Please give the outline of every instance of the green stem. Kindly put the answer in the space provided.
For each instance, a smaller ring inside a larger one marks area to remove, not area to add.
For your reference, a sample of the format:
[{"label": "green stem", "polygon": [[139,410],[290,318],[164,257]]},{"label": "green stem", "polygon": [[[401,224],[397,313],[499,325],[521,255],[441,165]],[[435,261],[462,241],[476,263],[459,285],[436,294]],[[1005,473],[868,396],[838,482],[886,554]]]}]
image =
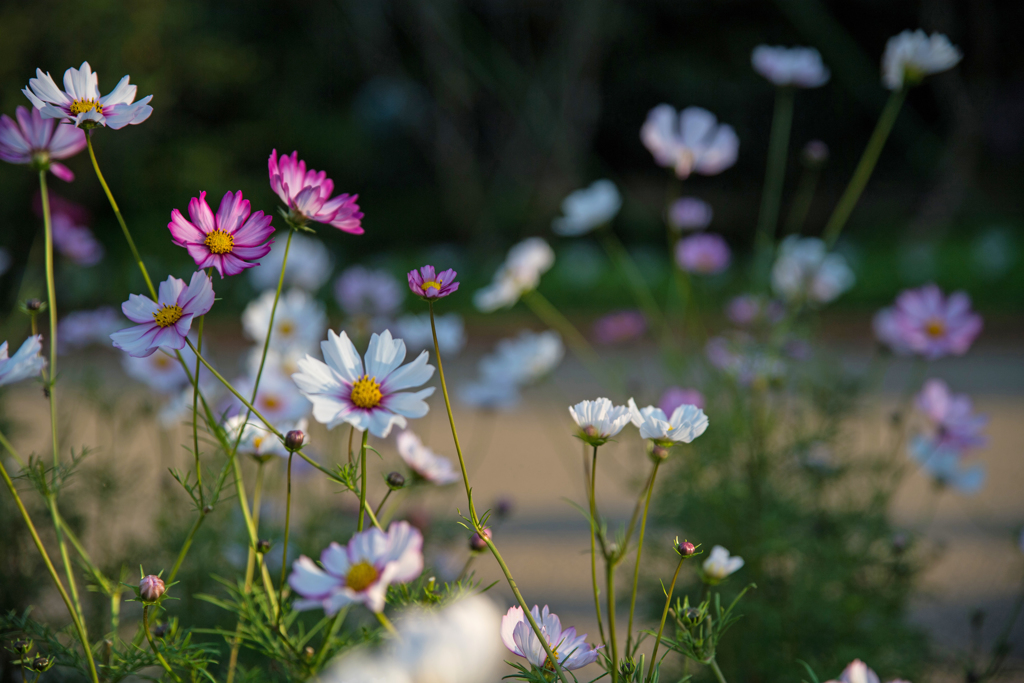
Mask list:
[{"label": "green stem", "polygon": [[206,513],[204,507],[200,512],[185,541],[179,553],[176,561],[167,579],[167,583],[173,582],[192,544],[194,537],[204,520]]},{"label": "green stem", "polygon": [[624,273],[635,298],[651,324],[664,331],[665,322],[655,299],[640,269],[630,255],[628,251],[609,226],[599,231],[602,244],[609,256]]},{"label": "green stem", "polygon": [[776,89],[775,104],[769,143],[767,165],[756,236],[756,245],[759,252],[768,252],[774,242],[784,185],[785,173],[794,107],[794,89],[790,87],[781,87]]},{"label": "green stem", "polygon": [[821,171],[821,164],[815,163],[805,167],[800,178],[785,225],[785,234],[800,234],[814,198]]},{"label": "green stem", "polygon": [[151,633],[149,622],[149,605],[145,603],[143,611],[143,621],[144,631],[152,651],[163,667],[174,679],[180,683],[181,679],[176,675],[164,657],[157,648]]},{"label": "green stem", "polygon": [[589,480],[588,498],[590,515],[590,542],[592,581],[596,614],[602,644],[606,645],[606,641],[601,611],[597,573],[596,546],[596,530],[597,518],[595,486],[596,482],[597,446],[593,446],[592,463]]},{"label": "green stem", "polygon": [[664,608],[655,642],[653,647],[648,675],[648,680],[653,680],[653,674],[657,659],[657,655],[668,613],[670,608],[675,586],[683,563],[686,559],[686,555],[681,555],[666,597],[666,603]]},{"label": "green stem", "polygon": [[187,337],[184,341],[196,355],[201,362],[240,402],[266,426],[269,431],[282,440],[285,436],[278,430],[248,401],[216,370],[201,355],[197,349]]},{"label": "green stem", "polygon": [[392,493],[392,489],[389,487],[387,491],[379,504],[376,509],[374,513],[377,516],[379,516],[382,509],[387,500]]},{"label": "green stem", "polygon": [[609,638],[611,643],[611,675],[612,683],[617,683],[618,677],[618,652],[615,619],[615,607],[614,564],[610,561],[606,561],[607,604],[608,606]]},{"label": "green stem", "polygon": [[712,669],[718,682],[719,683],[727,683],[714,657],[709,663],[709,665]]},{"label": "green stem", "polygon": [[54,267],[52,225],[46,178],[46,169],[39,171],[41,199],[44,223],[45,265],[48,305],[50,348],[50,356],[47,387],[47,394],[49,401],[54,471],[54,483],[59,462],[59,450],[58,445],[55,389],[57,370],[57,318]]},{"label": "green stem", "polygon": [[86,137],[90,157],[97,177],[103,189],[114,212],[135,260],[143,276],[153,301],[157,301],[157,293],[124,219],[99,167],[91,139],[92,131],[89,131]]},{"label": "green stem", "polygon": [[535,289],[522,294],[522,300],[544,323],[557,330],[564,338],[577,357],[587,366],[591,373],[598,377],[603,375],[598,354],[582,334],[560,311]]},{"label": "green stem", "polygon": [[319,670],[322,665],[328,651],[329,645],[339,630],[349,609],[347,606],[337,612],[332,621],[328,632],[325,636],[322,642],[321,647],[313,666],[314,670]]},{"label": "green stem", "polygon": [[[283,593],[287,573],[287,553],[289,540],[290,522],[291,493],[292,487],[292,462],[295,451],[289,451],[287,470],[286,511],[286,516],[282,554],[282,564],[278,592],[282,603],[284,599]],[[279,619],[283,614],[283,609],[279,614]]]},{"label": "green stem", "polygon": [[382,625],[393,637],[401,641],[401,637],[395,627],[382,611],[375,614]]},{"label": "green stem", "polygon": [[[199,381],[201,364],[197,357],[194,379],[193,390],[193,413],[192,428],[195,465],[197,477],[197,486],[199,490],[200,502],[200,508],[205,507],[205,502],[203,488],[198,436],[198,407]],[[199,317],[198,328],[197,349],[202,349],[204,323],[205,319],[205,314]]]},{"label": "green stem", "polygon": [[651,501],[655,480],[661,460],[657,460],[654,464],[647,491],[646,500],[643,510],[634,571],[627,631],[627,643],[626,652],[630,652],[631,644],[633,621],[638,588],[638,580],[647,519],[649,506]]},{"label": "green stem", "polygon": [[867,184],[893,126],[897,118],[907,91],[903,88],[893,91],[883,110],[855,171],[847,187],[835,208],[825,227],[823,237],[827,247],[830,248],[834,245]]},{"label": "green stem", "polygon": [[368,429],[363,432],[360,456],[360,474],[361,478],[360,493],[360,507],[357,531],[361,532],[364,527],[364,518],[367,505],[366,500],[367,479],[366,462],[366,458],[367,442],[369,433]]}]

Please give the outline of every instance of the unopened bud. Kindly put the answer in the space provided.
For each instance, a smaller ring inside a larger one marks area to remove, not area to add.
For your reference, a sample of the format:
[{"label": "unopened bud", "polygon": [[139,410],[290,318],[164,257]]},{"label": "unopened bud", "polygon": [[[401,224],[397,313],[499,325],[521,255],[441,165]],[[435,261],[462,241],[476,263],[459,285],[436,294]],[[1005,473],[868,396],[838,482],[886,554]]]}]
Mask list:
[{"label": "unopened bud", "polygon": [[699,609],[690,607],[684,611],[684,618],[688,621],[695,624],[700,621],[701,617],[701,613]]},{"label": "unopened bud", "polygon": [[504,519],[510,516],[514,507],[513,502],[510,498],[506,498],[502,497],[497,501],[494,507],[494,514],[499,519]]},{"label": "unopened bud", "polygon": [[169,626],[168,622],[162,622],[155,625],[152,629],[152,635],[156,638],[163,638],[168,632]]},{"label": "unopened bud", "polygon": [[40,299],[36,298],[32,298],[25,302],[25,308],[29,311],[34,313],[39,311],[43,308],[44,304]]},{"label": "unopened bud", "polygon": [[403,488],[405,484],[405,477],[400,473],[396,471],[391,471],[386,478],[386,482],[389,488],[393,490],[397,490]]},{"label": "unopened bud", "polygon": [[293,430],[288,432],[285,436],[284,444],[287,450],[292,451],[296,451],[301,448],[305,440],[305,434],[300,430]]},{"label": "unopened bud", "polygon": [[259,539],[256,545],[256,551],[261,554],[264,554],[270,550],[271,544],[269,540],[265,539]]},{"label": "unopened bud", "polygon": [[470,537],[469,544],[470,549],[474,552],[481,552],[487,548],[486,540],[490,540],[492,537],[492,533],[490,529],[483,529],[483,536],[479,533],[475,533]]},{"label": "unopened bud", "polygon": [[636,665],[631,659],[627,659],[622,661],[620,665],[620,674],[627,678],[631,676],[636,669]]},{"label": "unopened bud", "polygon": [[696,551],[695,545],[688,541],[684,541],[678,544],[677,548],[680,555],[687,557],[692,556]]},{"label": "unopened bud", "polygon": [[909,543],[907,535],[900,532],[893,535],[891,542],[892,544],[892,549],[895,554],[902,554],[906,549]]},{"label": "unopened bud", "polygon": [[155,575],[148,575],[141,580],[139,586],[139,594],[143,601],[148,602],[155,602],[165,593],[165,585],[162,579]]},{"label": "unopened bud", "polygon": [[811,140],[805,146],[802,153],[804,163],[809,166],[819,166],[824,164],[829,159],[829,149],[826,143],[820,140]]},{"label": "unopened bud", "polygon": [[207,515],[213,512],[214,509],[212,505],[208,505],[204,506],[203,511],[204,515]]},{"label": "unopened bud", "polygon": [[43,655],[39,655],[34,658],[31,664],[31,669],[36,672],[44,672],[50,669],[53,664],[53,659]]},{"label": "unopened bud", "polygon": [[653,447],[650,454],[651,458],[656,461],[664,461],[668,456],[670,452],[669,448],[665,446],[656,444]]},{"label": "unopened bud", "polygon": [[26,653],[32,649],[33,643],[31,639],[24,638],[19,638],[12,643],[14,650],[20,653]]},{"label": "unopened bud", "polygon": [[596,438],[599,436],[599,432],[597,428],[593,425],[589,425],[582,429],[584,435],[590,438]]},{"label": "unopened bud", "polygon": [[312,659],[315,653],[313,646],[308,646],[304,648],[304,653],[307,659],[308,660]]}]

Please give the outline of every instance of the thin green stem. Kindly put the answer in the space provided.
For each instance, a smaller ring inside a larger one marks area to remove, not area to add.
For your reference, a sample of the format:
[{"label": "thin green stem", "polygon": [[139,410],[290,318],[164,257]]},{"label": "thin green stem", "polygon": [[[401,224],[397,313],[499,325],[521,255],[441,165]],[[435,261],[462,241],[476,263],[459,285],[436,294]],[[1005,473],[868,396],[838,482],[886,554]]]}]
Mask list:
[{"label": "thin green stem", "polygon": [[97,177],[105,193],[118,221],[135,260],[143,276],[153,301],[157,301],[157,293],[123,217],[99,167],[91,139],[92,131],[89,131],[86,136],[89,153]]},{"label": "thin green stem", "polygon": [[638,589],[638,580],[649,507],[656,477],[661,460],[655,460],[647,491],[646,500],[643,510],[634,571],[627,631],[627,653],[631,651],[633,621]]},{"label": "thin green stem", "polygon": [[[284,599],[283,593],[287,572],[287,555],[289,539],[292,480],[292,462],[295,451],[289,451],[287,468],[286,510],[284,537],[282,552],[282,564],[278,591],[281,601]],[[279,614],[279,618],[283,613],[283,609]]]},{"label": "thin green stem", "polygon": [[647,676],[648,680],[653,680],[653,674],[657,659],[657,655],[662,637],[668,613],[670,608],[675,586],[682,566],[686,558],[686,555],[681,555],[672,579],[670,586],[666,595],[666,602],[655,641],[652,651],[650,665]]},{"label": "thin green stem", "polygon": [[169,664],[156,646],[150,630],[149,621],[149,605],[145,603],[143,611],[143,623],[145,635],[152,651],[166,671],[173,677],[175,681],[182,681],[179,677],[172,669]]},{"label": "thin green stem", "polygon": [[[597,572],[596,534],[597,516],[595,488],[596,484],[597,446],[594,446],[589,480],[588,495],[590,518],[590,544],[592,580],[596,615],[602,644],[606,645],[606,641],[601,613]],[[584,459],[584,466],[587,464]]]},{"label": "thin green stem", "polygon": [[248,409],[253,414],[277,437],[283,439],[283,434],[278,430],[248,401],[216,370],[203,358],[193,343],[186,337],[186,343],[206,368]]},{"label": "thin green stem", "polygon": [[200,512],[185,541],[179,553],[175,563],[167,579],[167,583],[173,582],[192,544],[194,537],[204,520],[206,513],[204,507]]},{"label": "thin green stem", "polygon": [[727,683],[714,657],[709,663],[709,665],[712,669],[718,682],[719,683]]},{"label": "thin green stem", "polygon": [[321,644],[320,650],[313,665],[314,670],[319,670],[322,665],[328,651],[330,643],[336,635],[342,624],[349,609],[348,605],[336,613],[331,623],[330,627]]},{"label": "thin green stem", "polygon": [[367,481],[366,458],[367,443],[369,431],[367,430],[363,432],[360,456],[360,474],[361,478],[360,493],[360,507],[357,531],[362,531],[364,527],[364,521],[365,511],[367,507],[366,498]]},{"label": "thin green stem", "polygon": [[606,560],[607,607],[608,605],[609,637],[611,645],[611,677],[612,683],[617,683],[618,679],[618,651],[615,618],[615,607],[614,564]]},{"label": "thin green stem", "polygon": [[898,115],[906,95],[906,90],[902,88],[893,91],[881,114],[879,119],[852,177],[847,187],[835,208],[825,227],[823,239],[829,249],[834,245],[867,184]]},{"label": "thin green stem", "polygon": [[41,200],[44,222],[45,268],[48,304],[50,353],[47,388],[47,394],[49,401],[54,471],[54,483],[57,475],[56,469],[59,464],[59,453],[57,429],[57,413],[55,391],[57,371],[57,314],[54,269],[52,225],[45,168],[39,172]]},{"label": "thin green stem", "polygon": [[788,234],[800,234],[814,198],[821,172],[821,163],[806,165],[799,180],[785,225],[784,232]]},{"label": "thin green stem", "polygon": [[383,612],[379,612],[375,614],[382,625],[393,637],[401,641],[401,637],[397,630]]},{"label": "thin green stem", "polygon": [[664,332],[665,328],[665,322],[654,296],[649,288],[641,270],[617,236],[609,226],[599,231],[600,238],[603,246],[610,257],[624,273],[628,284],[633,291],[634,296],[650,322]]},{"label": "thin green stem", "polygon": [[769,142],[767,166],[758,223],[756,233],[756,246],[759,252],[770,252],[771,246],[774,242],[784,185],[786,164],[793,116],[794,100],[794,89],[790,87],[778,87],[776,91],[774,110]]},{"label": "thin green stem", "polygon": [[[254,491],[251,518],[247,519],[247,525],[251,531],[250,545],[248,554],[244,586],[243,590],[247,594],[251,592],[256,560],[256,542],[254,538],[258,539],[258,530],[264,474],[265,461],[259,461]],[[241,643],[242,617],[240,617],[236,626],[236,631],[229,658],[229,668],[227,678],[228,683],[233,680]],[[246,495],[244,489],[238,489],[238,497],[243,499]],[[235,478],[240,484],[240,473]]]},{"label": "thin green stem", "polygon": [[[202,474],[199,447],[198,432],[198,399],[200,382],[199,381],[201,364],[197,357],[194,379],[193,390],[193,411],[192,430],[196,473],[200,499],[200,508],[205,507],[205,501],[202,480]],[[202,350],[204,322],[205,320],[205,314],[199,317],[198,328],[197,349]],[[240,429],[240,435],[244,429]]]},{"label": "thin green stem", "polygon": [[543,322],[556,330],[565,338],[566,342],[580,360],[588,367],[589,371],[597,377],[603,376],[602,369],[599,356],[584,336],[560,311],[535,289],[522,294],[522,300]]},{"label": "thin green stem", "polygon": [[382,509],[392,492],[392,488],[391,490],[390,486],[381,501],[378,505],[374,513],[377,516],[379,516]]}]

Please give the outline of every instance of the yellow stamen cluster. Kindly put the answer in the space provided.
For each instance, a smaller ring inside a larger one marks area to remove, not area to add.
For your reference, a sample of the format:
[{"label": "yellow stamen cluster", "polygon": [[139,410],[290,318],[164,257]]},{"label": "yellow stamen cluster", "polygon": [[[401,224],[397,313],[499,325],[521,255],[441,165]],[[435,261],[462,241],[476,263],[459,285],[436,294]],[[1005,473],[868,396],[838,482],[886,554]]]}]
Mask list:
[{"label": "yellow stamen cluster", "polygon": [[232,235],[220,230],[215,230],[207,234],[203,244],[208,247],[212,254],[221,254],[230,253],[233,249],[233,245],[234,239]]},{"label": "yellow stamen cluster", "polygon": [[945,333],[946,327],[944,321],[938,318],[932,318],[925,324],[925,330],[928,335],[932,337],[937,337],[941,336]]},{"label": "yellow stamen cluster", "polygon": [[282,407],[282,401],[278,397],[271,395],[267,396],[261,397],[260,402],[263,408],[267,410],[275,410]]},{"label": "yellow stamen cluster", "polygon": [[380,384],[374,379],[365,375],[352,384],[350,399],[355,406],[366,409],[375,407],[379,405],[382,399],[382,394],[380,388]]},{"label": "yellow stamen cluster", "polygon": [[295,331],[295,327],[293,322],[285,320],[280,323],[277,328],[280,335],[285,336],[291,336]]},{"label": "yellow stamen cluster", "polygon": [[435,288],[439,290],[442,288],[442,283],[440,279],[437,281],[427,281],[422,284],[421,288],[423,292],[427,292],[431,288]]},{"label": "yellow stamen cluster", "polygon": [[94,110],[102,114],[102,106],[97,100],[74,100],[70,107],[71,113],[75,115]]},{"label": "yellow stamen cluster", "polygon": [[352,566],[349,570],[346,580],[346,586],[354,591],[359,592],[363,591],[370,587],[378,578],[379,574],[376,568],[371,564],[364,560]]},{"label": "yellow stamen cluster", "polygon": [[182,317],[183,313],[181,306],[174,304],[172,305],[164,305],[158,311],[153,314],[156,323],[159,327],[164,328],[173,325]]}]

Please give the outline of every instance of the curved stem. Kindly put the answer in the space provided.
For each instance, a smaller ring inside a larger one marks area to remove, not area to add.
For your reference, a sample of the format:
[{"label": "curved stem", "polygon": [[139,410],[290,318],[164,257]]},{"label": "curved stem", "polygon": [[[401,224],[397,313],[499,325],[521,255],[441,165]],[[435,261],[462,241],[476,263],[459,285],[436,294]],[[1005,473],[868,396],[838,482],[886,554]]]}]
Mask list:
[{"label": "curved stem", "polygon": [[313,665],[313,669],[317,670],[321,667],[328,651],[328,647],[340,628],[350,607],[346,606],[337,612],[332,621],[329,629],[322,642],[320,650]]},{"label": "curved stem", "polygon": [[654,464],[648,487],[645,504],[642,515],[639,538],[634,571],[627,631],[627,652],[629,652],[632,641],[632,629],[638,586],[638,579],[644,541],[648,511],[651,500],[654,485],[659,466],[661,461],[657,460]]},{"label": "curved stem", "polygon": [[378,505],[374,513],[377,516],[379,516],[382,509],[387,500],[392,493],[392,489],[389,487],[387,491],[381,501]]},{"label": "curved stem", "polygon": [[157,648],[151,634],[149,623],[149,605],[145,604],[143,611],[143,623],[145,635],[150,645],[151,649],[163,667],[175,680],[180,682],[181,680],[174,672],[164,657]]},{"label": "curved stem", "polygon": [[376,615],[381,624],[392,636],[401,641],[401,637],[397,630],[383,612],[378,612]]},{"label": "curved stem", "polygon": [[[203,488],[198,436],[198,399],[200,382],[199,381],[201,364],[197,357],[194,379],[193,390],[193,412],[192,429],[195,464],[200,501],[200,508],[205,507],[205,502]],[[205,315],[199,317],[198,330],[197,347],[201,350],[202,346]],[[240,435],[244,429],[240,429],[239,431]]]},{"label": "curved stem", "polygon": [[278,430],[248,401],[216,370],[201,355],[197,349],[187,337],[185,342],[195,354],[205,367],[253,414],[277,437],[283,439],[284,435]]},{"label": "curved stem", "polygon": [[666,602],[660,622],[658,631],[652,651],[650,665],[647,676],[648,680],[653,680],[653,674],[657,659],[657,655],[671,603],[676,583],[682,566],[687,556],[681,555],[666,596]]},{"label": "curved stem", "polygon": [[769,142],[767,166],[756,235],[756,247],[759,252],[769,252],[774,241],[778,220],[784,183],[788,149],[793,117],[794,91],[793,87],[780,87],[776,89],[775,104]]},{"label": "curved stem", "polygon": [[535,289],[524,293],[521,297],[523,301],[544,323],[557,330],[564,338],[577,357],[586,365],[591,373],[598,377],[602,376],[599,356],[584,336],[560,311]]},{"label": "curved stem", "polygon": [[593,446],[592,463],[589,480],[588,498],[590,515],[590,544],[592,580],[596,615],[602,644],[607,644],[605,636],[600,603],[597,573],[596,532],[597,519],[595,485],[596,484],[597,446]]},{"label": "curved stem", "polygon": [[366,499],[367,480],[366,461],[366,453],[369,430],[363,432],[360,456],[360,474],[361,478],[360,493],[360,507],[357,531],[362,531],[364,526],[364,517],[367,506]]},{"label": "curved stem", "polygon": [[[287,572],[287,553],[289,540],[290,522],[291,493],[292,485],[292,462],[295,451],[290,451],[289,454],[287,467],[286,514],[284,536],[282,552],[282,564],[279,585],[279,595],[283,602],[283,593]],[[279,614],[279,620],[283,613],[283,609]]]},{"label": "curved stem", "polygon": [[612,683],[617,683],[618,679],[618,654],[617,639],[615,621],[615,607],[614,564],[609,561],[606,564],[607,601],[608,609],[609,633],[609,637],[611,645],[611,677]]},{"label": "curved stem", "polygon": [[893,91],[883,110],[855,171],[844,193],[837,204],[825,227],[823,238],[828,249],[834,245],[867,184],[893,126],[897,118],[907,91],[902,88]]},{"label": "curved stem", "polygon": [[201,510],[185,541],[180,551],[176,561],[167,579],[167,583],[172,583],[176,576],[193,541],[194,537],[202,523],[206,513],[204,510]]},{"label": "curved stem", "polygon": [[718,682],[719,683],[727,683],[715,659],[712,659],[709,663],[709,665],[712,669]]},{"label": "curved stem", "polygon": [[821,164],[814,164],[805,168],[801,175],[784,228],[785,234],[799,234],[802,230],[814,198],[821,171]]},{"label": "curved stem", "polygon": [[628,283],[638,303],[652,324],[665,331],[665,322],[657,303],[639,267],[609,225],[599,231],[601,241],[605,250],[614,262],[624,271]]}]

